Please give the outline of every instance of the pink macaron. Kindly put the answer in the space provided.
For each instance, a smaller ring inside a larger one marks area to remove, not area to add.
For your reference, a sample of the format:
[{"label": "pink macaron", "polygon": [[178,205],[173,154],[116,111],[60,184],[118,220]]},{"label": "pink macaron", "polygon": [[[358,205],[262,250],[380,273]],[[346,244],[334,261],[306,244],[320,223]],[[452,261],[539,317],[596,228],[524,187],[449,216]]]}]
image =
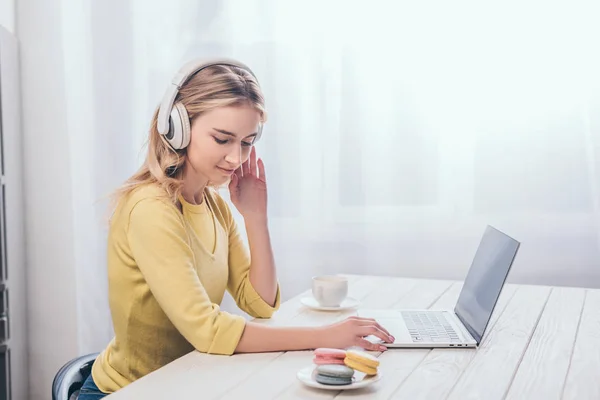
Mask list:
[{"label": "pink macaron", "polygon": [[340,349],[326,348],[318,348],[314,350],[314,356],[313,362],[317,365],[338,364],[343,365],[346,355],[346,351]]}]

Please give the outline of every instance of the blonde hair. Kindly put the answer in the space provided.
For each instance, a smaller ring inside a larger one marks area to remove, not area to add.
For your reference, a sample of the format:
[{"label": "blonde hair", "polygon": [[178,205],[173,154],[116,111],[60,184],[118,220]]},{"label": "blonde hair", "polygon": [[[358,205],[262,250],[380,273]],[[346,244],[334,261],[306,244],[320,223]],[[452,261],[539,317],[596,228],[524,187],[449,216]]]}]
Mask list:
[{"label": "blonde hair", "polygon": [[[195,74],[181,87],[174,102],[180,102],[185,106],[191,123],[204,112],[220,107],[248,104],[257,109],[261,115],[261,123],[266,122],[266,114],[263,94],[254,76],[247,71],[238,67],[222,65],[215,65],[206,68]],[[147,154],[144,162],[137,172],[132,175],[113,195],[113,210],[123,198],[142,185],[157,184],[164,189],[166,194],[173,204],[177,204],[183,185],[182,177],[184,164],[186,159],[186,149],[174,150],[157,129],[158,107],[152,119],[147,142]]]}]

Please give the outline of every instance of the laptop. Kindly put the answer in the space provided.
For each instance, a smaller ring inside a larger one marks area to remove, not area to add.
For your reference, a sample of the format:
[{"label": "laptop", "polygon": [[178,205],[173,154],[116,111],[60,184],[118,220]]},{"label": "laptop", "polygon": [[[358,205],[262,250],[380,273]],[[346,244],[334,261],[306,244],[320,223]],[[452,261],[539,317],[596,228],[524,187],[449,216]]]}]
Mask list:
[{"label": "laptop", "polygon": [[[395,337],[394,343],[384,343],[389,348],[430,348],[449,347],[471,348],[479,346],[516,255],[520,246],[519,242],[493,227],[488,225],[485,230],[463,285],[457,302],[453,310],[434,310],[394,309],[378,310],[360,309],[357,314],[361,317],[374,318]],[[381,339],[369,335],[366,339],[375,343],[382,343]]]}]

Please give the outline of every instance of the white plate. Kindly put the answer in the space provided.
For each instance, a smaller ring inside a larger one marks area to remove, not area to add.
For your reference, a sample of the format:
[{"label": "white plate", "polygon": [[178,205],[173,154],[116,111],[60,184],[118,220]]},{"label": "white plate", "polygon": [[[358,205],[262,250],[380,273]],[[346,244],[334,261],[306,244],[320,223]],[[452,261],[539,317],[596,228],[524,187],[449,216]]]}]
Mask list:
[{"label": "white plate", "polygon": [[320,306],[317,300],[312,297],[305,297],[301,299],[301,303],[306,306],[310,308],[315,310],[326,311],[340,311],[344,310],[353,309],[357,307],[360,303],[358,300],[350,297],[348,297],[337,307],[328,307]]},{"label": "white plate", "polygon": [[356,371],[354,375],[352,383],[345,385],[325,385],[316,381],[314,375],[316,374],[315,370],[316,366],[312,366],[301,369],[297,374],[297,378],[304,384],[310,387],[328,390],[350,390],[362,388],[370,385],[375,382],[379,381],[381,378],[381,371],[376,375],[368,376],[363,373]]}]

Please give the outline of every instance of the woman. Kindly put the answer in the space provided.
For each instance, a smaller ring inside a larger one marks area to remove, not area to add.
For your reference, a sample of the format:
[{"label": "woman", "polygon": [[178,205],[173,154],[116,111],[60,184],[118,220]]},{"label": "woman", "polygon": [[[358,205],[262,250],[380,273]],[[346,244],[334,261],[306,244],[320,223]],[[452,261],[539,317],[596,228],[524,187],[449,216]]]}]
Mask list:
[{"label": "woman", "polygon": [[[83,385],[79,399],[97,399],[117,390],[193,350],[215,354],[230,355],[236,353],[300,350],[327,347],[341,348],[359,346],[372,350],[385,350],[384,346],[367,341],[363,337],[374,334],[385,342],[393,341],[387,331],[373,320],[353,317],[332,325],[321,327],[274,327],[254,323],[220,310],[219,305],[226,289],[241,309],[256,318],[269,318],[280,305],[280,296],[267,222],[267,189],[264,163],[257,156],[253,145],[260,136],[266,117],[263,96],[255,77],[247,66],[232,60],[216,60],[208,63],[193,62],[183,67],[174,79],[152,121],[146,159],[140,170],[131,177],[117,193],[114,212],[111,219],[108,246],[109,298],[115,336],[93,365],[92,374]],[[249,244],[248,252],[227,204],[213,188],[228,183],[232,203],[243,216]]]}]

